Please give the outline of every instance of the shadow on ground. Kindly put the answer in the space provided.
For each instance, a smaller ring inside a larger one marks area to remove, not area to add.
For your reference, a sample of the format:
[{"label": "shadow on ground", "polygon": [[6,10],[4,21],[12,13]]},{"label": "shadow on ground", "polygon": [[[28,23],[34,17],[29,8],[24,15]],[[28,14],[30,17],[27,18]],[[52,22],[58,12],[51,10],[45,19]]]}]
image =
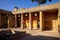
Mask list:
[{"label": "shadow on ground", "polygon": [[[35,36],[28,34],[25,32],[17,32],[14,34],[12,34],[10,30],[6,31],[0,31],[0,40],[60,40],[60,38],[53,37],[43,36],[39,35]],[[47,33],[47,35],[48,35],[48,34]]]},{"label": "shadow on ground", "polygon": [[[60,38],[52,37],[46,36],[36,35],[38,36],[33,36],[29,34],[26,34],[25,37],[24,37],[18,40],[60,40]],[[47,35],[48,35],[48,34],[47,33]]]}]

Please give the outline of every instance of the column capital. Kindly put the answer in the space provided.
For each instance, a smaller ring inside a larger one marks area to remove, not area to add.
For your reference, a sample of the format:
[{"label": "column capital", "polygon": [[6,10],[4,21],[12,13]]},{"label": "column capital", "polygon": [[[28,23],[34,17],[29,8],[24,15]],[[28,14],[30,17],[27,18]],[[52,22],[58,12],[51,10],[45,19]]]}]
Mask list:
[{"label": "column capital", "polygon": [[42,13],[42,11],[39,11],[39,13]]}]

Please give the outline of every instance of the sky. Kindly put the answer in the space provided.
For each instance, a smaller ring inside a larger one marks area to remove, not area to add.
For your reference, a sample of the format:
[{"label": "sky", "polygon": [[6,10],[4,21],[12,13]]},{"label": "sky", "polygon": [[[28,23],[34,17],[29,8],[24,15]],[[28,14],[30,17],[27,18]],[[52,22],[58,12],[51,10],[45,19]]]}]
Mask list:
[{"label": "sky", "polygon": [[[2,9],[11,11],[15,8],[13,7],[18,7],[18,9],[23,8],[29,8],[38,6],[38,5],[35,1],[33,4],[30,0],[0,0],[0,9]],[[51,4],[55,3],[60,2],[60,0],[53,0],[50,2],[46,1],[48,2],[44,4],[42,4],[40,6]]]}]

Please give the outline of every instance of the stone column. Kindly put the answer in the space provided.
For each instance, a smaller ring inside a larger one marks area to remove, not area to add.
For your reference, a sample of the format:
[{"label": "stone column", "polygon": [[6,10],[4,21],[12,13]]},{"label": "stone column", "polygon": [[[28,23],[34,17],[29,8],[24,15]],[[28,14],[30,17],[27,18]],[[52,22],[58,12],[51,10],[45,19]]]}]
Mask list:
[{"label": "stone column", "polygon": [[17,15],[15,13],[15,28],[17,28]]},{"label": "stone column", "polygon": [[1,13],[0,15],[0,27],[1,25]]},{"label": "stone column", "polygon": [[40,24],[40,31],[42,31],[42,26],[43,28],[42,23],[42,11],[39,12]]},{"label": "stone column", "polygon": [[29,30],[31,30],[32,29],[31,24],[31,13],[29,13]]},{"label": "stone column", "polygon": [[8,26],[7,26],[9,29],[9,15],[8,18]]},{"label": "stone column", "polygon": [[58,25],[57,29],[59,30],[57,30],[60,34],[60,7],[59,5],[58,16]]},{"label": "stone column", "polygon": [[23,14],[21,14],[21,29],[23,29]]},{"label": "stone column", "polygon": [[60,27],[60,9],[59,7],[58,16],[58,24]]}]

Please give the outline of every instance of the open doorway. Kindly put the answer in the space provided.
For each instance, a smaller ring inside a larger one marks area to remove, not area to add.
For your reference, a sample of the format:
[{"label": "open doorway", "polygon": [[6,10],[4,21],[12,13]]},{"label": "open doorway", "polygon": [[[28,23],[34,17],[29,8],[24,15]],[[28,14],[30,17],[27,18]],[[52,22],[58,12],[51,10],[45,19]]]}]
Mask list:
[{"label": "open doorway", "polygon": [[21,14],[17,14],[17,27],[21,27]]},{"label": "open doorway", "polygon": [[[43,12],[44,16],[44,25],[43,30],[54,30],[52,29],[56,26],[52,26],[56,24],[56,20],[58,19],[58,10],[56,9],[51,9],[53,10],[48,10]],[[52,22],[55,21],[55,23]]]},{"label": "open doorway", "polygon": [[25,28],[29,28],[29,14],[28,13],[24,13],[23,16],[23,26],[24,30]]},{"label": "open doorway", "polygon": [[39,17],[39,12],[33,12],[31,15],[31,20],[32,18],[31,22],[32,20],[32,29],[39,29],[40,24]]}]

